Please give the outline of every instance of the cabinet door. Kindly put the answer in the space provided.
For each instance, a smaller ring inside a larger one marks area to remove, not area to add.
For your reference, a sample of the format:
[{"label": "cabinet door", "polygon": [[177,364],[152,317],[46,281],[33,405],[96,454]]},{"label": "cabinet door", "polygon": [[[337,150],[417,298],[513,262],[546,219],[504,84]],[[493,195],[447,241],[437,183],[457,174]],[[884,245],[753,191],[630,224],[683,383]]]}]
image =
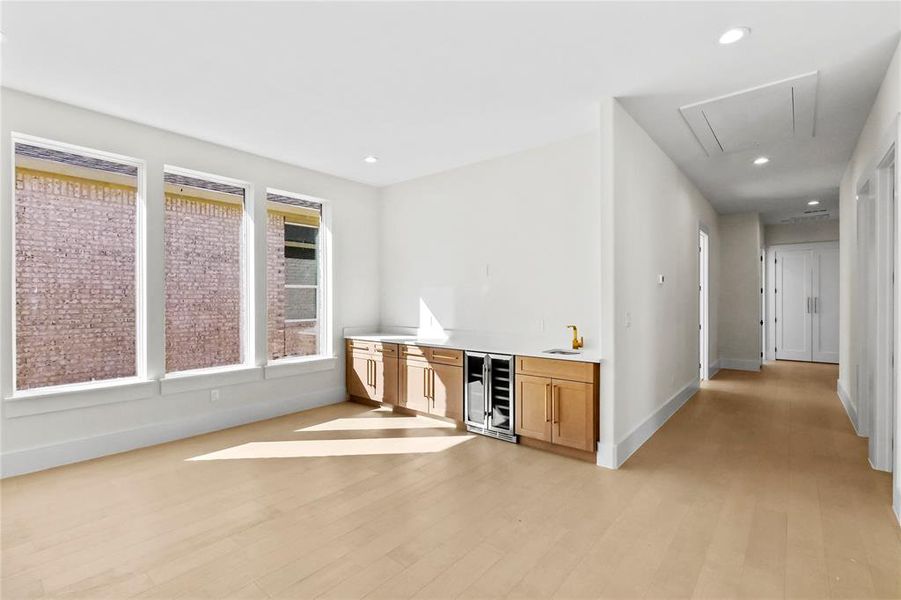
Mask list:
[{"label": "cabinet door", "polygon": [[350,354],[347,359],[346,382],[347,391],[349,395],[366,399],[372,399],[372,378],[371,361],[369,356],[357,354]]},{"label": "cabinet door", "polygon": [[428,392],[430,381],[428,363],[408,360],[401,363],[400,371],[399,394],[400,392],[399,405],[413,410],[428,412],[430,405],[430,400],[428,396]]},{"label": "cabinet door", "polygon": [[375,390],[374,391],[375,399],[381,402],[392,404],[397,404],[397,358],[387,356],[380,359],[374,359]]},{"label": "cabinet door", "polygon": [[431,386],[432,404],[429,412],[436,415],[451,418],[459,421],[463,421],[463,367],[436,363],[432,363],[430,367],[432,381]]},{"label": "cabinet door", "polygon": [[516,402],[515,430],[516,434],[526,437],[550,442],[552,437],[552,409],[551,405],[552,385],[552,379],[525,375],[516,375]]},{"label": "cabinet door", "polygon": [[561,445],[577,449],[591,451],[593,446],[594,434],[593,410],[592,403],[594,402],[593,385],[587,383],[553,380],[552,385],[552,442]]}]

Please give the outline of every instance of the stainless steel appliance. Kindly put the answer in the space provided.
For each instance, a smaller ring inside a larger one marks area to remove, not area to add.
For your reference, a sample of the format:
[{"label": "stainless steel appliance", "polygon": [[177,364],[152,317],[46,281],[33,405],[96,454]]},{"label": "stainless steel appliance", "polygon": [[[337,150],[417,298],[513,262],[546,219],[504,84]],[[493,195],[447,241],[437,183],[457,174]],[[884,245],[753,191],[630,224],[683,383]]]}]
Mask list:
[{"label": "stainless steel appliance", "polygon": [[464,417],[467,430],[511,442],[516,443],[517,438],[514,432],[515,414],[514,389],[514,356],[474,352],[466,352],[464,356]]}]

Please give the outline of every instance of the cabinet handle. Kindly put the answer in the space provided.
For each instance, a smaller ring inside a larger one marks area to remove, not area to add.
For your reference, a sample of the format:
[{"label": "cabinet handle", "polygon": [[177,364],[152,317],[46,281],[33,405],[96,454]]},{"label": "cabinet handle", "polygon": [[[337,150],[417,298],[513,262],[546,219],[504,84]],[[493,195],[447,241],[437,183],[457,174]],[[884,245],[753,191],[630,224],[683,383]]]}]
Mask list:
[{"label": "cabinet handle", "polygon": [[818,297],[814,297],[813,301],[814,303],[813,307],[813,311],[814,313],[818,313]]},{"label": "cabinet handle", "polygon": [[559,409],[558,386],[554,385],[553,388],[552,398],[553,404],[553,413],[552,422],[558,425],[559,421]]},{"label": "cabinet handle", "polygon": [[549,404],[551,400],[550,393],[551,389],[551,384],[547,383],[546,386],[544,408],[545,418],[545,422],[550,422],[550,412]]},{"label": "cabinet handle", "polygon": [[433,358],[438,359],[456,360],[458,356],[444,355],[436,353],[433,353]]},{"label": "cabinet handle", "polygon": [[429,368],[429,393],[432,403],[433,408],[435,407],[434,386],[434,370]]},{"label": "cabinet handle", "polygon": [[370,365],[371,377],[371,381],[370,385],[374,388],[376,385],[376,376],[375,361],[371,359],[369,361]]},{"label": "cabinet handle", "polygon": [[428,399],[428,369],[423,369],[423,396]]}]

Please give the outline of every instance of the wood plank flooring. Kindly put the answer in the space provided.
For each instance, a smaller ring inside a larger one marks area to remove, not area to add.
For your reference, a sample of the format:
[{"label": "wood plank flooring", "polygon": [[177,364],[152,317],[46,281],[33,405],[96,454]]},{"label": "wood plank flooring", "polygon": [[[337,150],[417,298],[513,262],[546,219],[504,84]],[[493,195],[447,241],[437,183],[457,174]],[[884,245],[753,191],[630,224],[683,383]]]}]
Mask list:
[{"label": "wood plank flooring", "polygon": [[854,434],[835,393],[835,366],[773,362],[760,374],[724,371],[706,386],[618,471],[449,429],[438,422],[347,403],[17,478],[2,481],[2,598],[498,598],[664,598],[901,597],[901,532],[891,512],[891,477],[868,468],[865,441]]}]

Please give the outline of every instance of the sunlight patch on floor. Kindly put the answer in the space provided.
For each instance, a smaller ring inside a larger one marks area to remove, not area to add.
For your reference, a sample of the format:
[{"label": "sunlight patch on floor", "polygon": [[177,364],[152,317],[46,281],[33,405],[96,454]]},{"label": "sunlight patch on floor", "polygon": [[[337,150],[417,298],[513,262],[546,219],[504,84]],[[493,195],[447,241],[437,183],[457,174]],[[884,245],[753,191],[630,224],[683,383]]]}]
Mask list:
[{"label": "sunlight patch on floor", "polygon": [[253,442],[195,457],[185,460],[192,461],[225,460],[271,458],[295,458],[411,454],[435,453],[444,451],[473,439],[474,435],[442,436],[428,437],[349,439],[277,441],[271,442]]},{"label": "sunlight patch on floor", "polygon": [[454,423],[420,416],[410,416],[406,417],[374,417],[340,418],[296,430],[298,432],[327,431],[376,430],[412,429],[429,429],[440,428],[453,429],[457,427]]}]

